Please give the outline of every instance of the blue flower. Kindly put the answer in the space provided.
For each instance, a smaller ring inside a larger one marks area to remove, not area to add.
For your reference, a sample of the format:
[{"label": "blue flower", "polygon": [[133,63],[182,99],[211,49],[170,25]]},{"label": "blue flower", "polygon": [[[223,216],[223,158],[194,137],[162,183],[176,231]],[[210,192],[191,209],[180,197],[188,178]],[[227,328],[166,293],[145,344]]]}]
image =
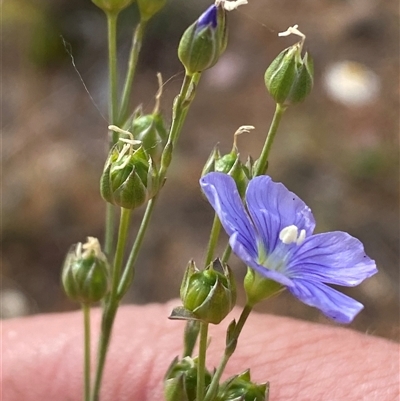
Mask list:
[{"label": "blue flower", "polygon": [[216,211],[225,230],[229,236],[229,243],[236,255],[261,276],[275,281],[286,287],[293,295],[306,304],[320,309],[326,316],[340,323],[350,323],[362,308],[362,304],[327,285],[355,286],[377,272],[375,262],[366,255],[362,244],[359,240],[344,232],[332,232],[313,235],[315,221],[310,209],[302,200],[280,183],[273,182],[269,176],[259,176],[251,180],[246,191],[246,209],[241,200],[234,181],[230,176],[216,172],[205,175],[199,182],[208,200]]}]

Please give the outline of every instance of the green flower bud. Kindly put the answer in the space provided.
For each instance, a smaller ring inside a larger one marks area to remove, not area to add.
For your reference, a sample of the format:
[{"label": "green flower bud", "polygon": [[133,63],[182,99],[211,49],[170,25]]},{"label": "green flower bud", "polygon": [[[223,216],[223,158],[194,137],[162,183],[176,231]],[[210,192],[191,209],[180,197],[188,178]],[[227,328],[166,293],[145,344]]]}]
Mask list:
[{"label": "green flower bud", "polygon": [[191,312],[194,318],[209,323],[218,324],[225,318],[235,305],[236,299],[236,287],[233,275],[230,269],[226,264],[222,264],[223,274],[214,270],[213,266],[220,265],[220,261],[214,261],[205,269],[201,271],[197,269],[193,261],[188,264],[181,286],[180,294],[185,310]]},{"label": "green flower bud", "polygon": [[266,86],[270,94],[277,103],[287,105],[294,104],[303,101],[310,92],[313,86],[313,62],[311,56],[306,52],[303,59],[301,55],[305,36],[299,32],[296,25],[286,32],[300,34],[303,39],[294,45],[282,51],[271,64],[266,71],[264,77]]},{"label": "green flower bud", "polygon": [[248,132],[255,128],[252,126],[241,126],[235,133],[233,147],[230,153],[222,156],[221,155],[217,146],[213,149],[202,171],[202,176],[203,176],[211,172],[221,172],[230,175],[235,181],[240,195],[244,197],[246,189],[252,173],[252,162],[249,157],[245,165],[241,162],[236,144],[236,140],[237,136],[245,132]]},{"label": "green flower bud", "polygon": [[[133,209],[138,207],[148,200],[155,196],[158,191],[160,182],[157,169],[153,164],[152,160],[142,146],[136,149],[133,148],[141,141],[137,141],[121,138],[119,143],[115,144],[111,150],[107,159],[101,179],[100,184],[101,195],[105,201],[127,209]],[[120,142],[124,142],[126,144],[121,146]]]},{"label": "green flower bud", "polygon": [[[176,357],[171,364],[164,378],[164,393],[166,401],[195,401],[197,388],[197,358],[186,357],[180,360]],[[205,382],[206,388],[211,382],[211,375],[206,369],[205,376]]]},{"label": "green flower bud", "polygon": [[158,165],[161,159],[161,156],[168,137],[168,133],[161,113],[157,111],[144,116],[139,108],[135,114],[135,116],[132,125],[132,133],[135,139],[141,141],[143,148],[147,154],[151,156],[152,160]]},{"label": "green flower bud", "polygon": [[230,175],[235,181],[240,195],[243,197],[245,193],[248,183],[252,175],[252,161],[249,157],[245,165],[241,162],[236,144],[236,137],[244,132],[248,132],[255,128],[252,126],[242,126],[235,132],[233,148],[231,152],[223,156],[222,157],[217,146],[212,151],[202,171],[202,176],[203,176],[211,172],[221,172]]},{"label": "green flower bud", "polygon": [[166,0],[137,0],[138,7],[140,12],[141,20],[146,21],[150,20],[151,18],[165,6],[166,2]]},{"label": "green flower bud", "polygon": [[192,75],[210,68],[216,64],[219,58],[225,50],[227,45],[226,11],[224,7],[224,2],[219,2],[219,4],[213,4],[200,16],[198,20],[189,27],[184,33],[181,39],[178,49],[178,56],[185,68],[187,75]]},{"label": "green flower bud", "polygon": [[250,375],[250,370],[246,370],[246,371],[240,374],[229,379],[221,385],[216,401],[268,401],[269,383],[258,384],[252,383]]},{"label": "green flower bud", "polygon": [[92,0],[93,3],[107,13],[113,13],[117,14],[118,13],[133,3],[134,0]]},{"label": "green flower bud", "polygon": [[247,297],[247,304],[254,306],[256,304],[262,301],[278,294],[285,288],[280,284],[274,281],[264,277],[260,275],[252,269],[248,267],[246,275],[244,279],[244,287]]},{"label": "green flower bud", "polygon": [[106,256],[102,253],[98,239],[89,236],[85,244],[79,243],[73,246],[68,253],[64,262],[62,274],[62,281],[64,289],[69,298],[75,301],[87,304],[93,303],[101,300],[107,294],[109,287],[109,268]]}]

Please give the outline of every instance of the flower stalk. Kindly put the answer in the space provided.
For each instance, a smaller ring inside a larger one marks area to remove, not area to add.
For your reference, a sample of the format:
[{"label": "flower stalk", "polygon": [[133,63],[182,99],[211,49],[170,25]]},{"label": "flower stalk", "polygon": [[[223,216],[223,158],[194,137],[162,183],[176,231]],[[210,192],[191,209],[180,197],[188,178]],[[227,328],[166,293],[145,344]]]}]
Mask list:
[{"label": "flower stalk", "polygon": [[109,296],[107,297],[103,311],[101,332],[98,351],[97,367],[93,391],[91,401],[98,401],[100,389],[104,368],[107,353],[113,325],[119,303],[118,292],[118,288],[126,243],[128,232],[131,213],[130,209],[121,208],[120,223],[116,250],[112,272],[111,290]]},{"label": "flower stalk", "polygon": [[134,32],[128,64],[128,68],[126,77],[122,93],[120,108],[118,119],[118,124],[122,126],[127,118],[130,95],[131,95],[133,81],[134,79],[139,56],[140,51],[141,51],[144,34],[147,26],[147,22],[141,18]]},{"label": "flower stalk", "polygon": [[272,121],[261,153],[259,158],[256,163],[255,169],[253,173],[253,177],[265,174],[268,166],[268,159],[272,145],[274,140],[280,123],[283,115],[287,107],[282,104],[277,103]]},{"label": "flower stalk", "polygon": [[84,320],[84,401],[90,401],[91,376],[90,372],[91,372],[90,366],[91,358],[91,342],[90,335],[91,337],[90,318],[90,304],[82,303],[82,308]]},{"label": "flower stalk", "polygon": [[212,261],[214,257],[214,252],[218,242],[221,226],[221,224],[217,214],[215,214],[209,240],[205,262],[204,266],[208,266]]},{"label": "flower stalk", "polygon": [[210,385],[205,396],[204,401],[211,401],[215,398],[222,375],[229,360],[236,348],[239,337],[246,321],[250,314],[252,310],[252,306],[246,304],[242,311],[238,321],[233,327],[233,332],[227,336],[227,341],[223,356],[219,365],[214,374]]},{"label": "flower stalk", "polygon": [[209,324],[204,322],[200,322],[199,345],[198,367],[197,376],[197,394],[196,401],[203,401],[204,397],[205,389],[205,373],[206,355],[208,339],[208,328]]}]

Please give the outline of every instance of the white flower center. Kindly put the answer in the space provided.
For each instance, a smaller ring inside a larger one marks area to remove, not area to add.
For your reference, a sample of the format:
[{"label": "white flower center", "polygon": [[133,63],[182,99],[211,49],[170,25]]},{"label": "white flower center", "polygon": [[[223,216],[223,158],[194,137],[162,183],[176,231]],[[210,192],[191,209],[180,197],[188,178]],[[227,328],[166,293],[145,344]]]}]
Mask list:
[{"label": "white flower center", "polygon": [[300,230],[300,233],[298,227],[294,225],[290,225],[282,229],[280,233],[279,234],[279,239],[283,242],[281,243],[287,244],[296,243],[296,245],[299,245],[304,242],[306,235],[306,233],[304,229]]}]

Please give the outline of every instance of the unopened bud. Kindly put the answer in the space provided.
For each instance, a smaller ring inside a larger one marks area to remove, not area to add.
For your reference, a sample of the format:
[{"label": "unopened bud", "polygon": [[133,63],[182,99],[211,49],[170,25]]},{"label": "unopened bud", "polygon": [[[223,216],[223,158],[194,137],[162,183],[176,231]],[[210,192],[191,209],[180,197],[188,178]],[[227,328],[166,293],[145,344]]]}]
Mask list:
[{"label": "unopened bud", "polygon": [[[197,358],[186,357],[182,359],[175,358],[171,364],[164,378],[164,393],[166,401],[196,401],[197,383],[197,377],[198,367]],[[206,388],[211,382],[211,375],[206,369],[204,378]]]},{"label": "unopened bud", "polygon": [[[155,196],[159,188],[159,180],[157,168],[154,165],[151,158],[140,144],[138,146],[139,141],[128,139],[120,138],[120,142],[114,145],[110,152],[106,162],[100,183],[101,194],[104,200],[115,205],[128,209],[133,209],[138,207],[148,200]],[[111,129],[117,129],[112,126]]]},{"label": "unopened bud", "polygon": [[301,32],[297,30],[297,25],[280,35],[283,36],[292,33],[302,36],[302,40],[286,49],[279,54],[267,69],[264,77],[266,87],[276,103],[286,105],[294,104],[303,101],[310,92],[313,86],[313,64],[311,56],[306,52],[304,56],[301,55],[305,37]]},{"label": "unopened bud", "polygon": [[178,49],[178,54],[179,58],[186,70],[187,75],[193,75],[194,73],[201,72],[215,65],[222,54],[225,50],[227,45],[226,11],[224,7],[224,2],[218,2],[218,4],[213,4],[200,16],[198,20],[189,27],[184,33],[181,39]]},{"label": "unopened bud", "polygon": [[269,383],[257,384],[252,382],[250,375],[250,370],[246,370],[246,371],[240,374],[229,379],[221,385],[216,401],[268,401]]},{"label": "unopened bud", "polygon": [[117,14],[118,13],[133,3],[134,0],[92,0],[93,3],[107,13],[113,13]]},{"label": "unopened bud", "polygon": [[132,133],[135,139],[140,140],[144,149],[148,155],[150,155],[155,164],[159,164],[161,157],[168,135],[167,129],[166,129],[162,114],[159,112],[155,112],[145,115],[141,114],[141,110],[138,110],[132,124]]},{"label": "unopened bud", "polygon": [[166,0],[137,0],[138,7],[140,12],[141,19],[144,21],[148,21],[165,6],[166,2]]},{"label": "unopened bud", "polygon": [[180,293],[184,308],[192,313],[196,319],[209,323],[218,324],[225,318],[235,305],[236,299],[236,287],[234,278],[230,269],[226,264],[222,264],[222,273],[215,271],[213,265],[216,266],[220,264],[218,260],[210,264],[205,270],[198,270],[192,260],[187,267],[181,287]]},{"label": "unopened bud", "polygon": [[248,183],[251,178],[251,171],[252,167],[251,162],[251,158],[247,160],[246,164],[241,163],[236,143],[236,137],[244,132],[248,132],[255,128],[252,126],[241,126],[235,133],[234,140],[234,144],[231,152],[225,155],[221,156],[220,152],[217,146],[213,149],[202,171],[201,177],[211,172],[221,172],[230,175],[235,181],[238,188],[239,194],[243,197],[245,193]]},{"label": "unopened bud", "polygon": [[109,268],[106,256],[102,253],[98,239],[89,236],[85,244],[79,243],[73,246],[68,253],[64,262],[62,274],[62,281],[64,289],[69,298],[75,301],[87,304],[93,303],[99,301],[107,294],[109,286]]}]

